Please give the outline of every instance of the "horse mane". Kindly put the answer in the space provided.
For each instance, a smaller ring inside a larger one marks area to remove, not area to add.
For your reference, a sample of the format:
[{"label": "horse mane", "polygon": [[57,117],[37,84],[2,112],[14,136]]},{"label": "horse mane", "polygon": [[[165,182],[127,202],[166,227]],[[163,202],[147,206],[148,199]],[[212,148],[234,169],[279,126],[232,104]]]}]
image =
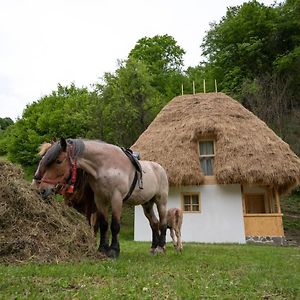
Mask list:
[{"label": "horse mane", "polygon": [[40,156],[44,156],[45,154],[49,149],[52,145],[53,144],[45,142],[39,146],[39,150],[38,155]]},{"label": "horse mane", "polygon": [[67,139],[67,143],[70,144],[71,144],[75,147],[75,151],[74,155],[76,158],[81,156],[81,155],[83,152],[85,147],[83,139]]},{"label": "horse mane", "polygon": [[[62,149],[60,142],[55,142],[54,144],[46,145],[49,143],[45,143],[41,145],[39,153],[43,153],[44,155],[42,160],[41,161],[41,167],[46,167],[50,165],[57,157]],[[75,158],[80,157],[83,152],[85,147],[82,139],[68,139],[67,142],[68,145],[73,145],[75,150],[75,153],[73,153]]]}]

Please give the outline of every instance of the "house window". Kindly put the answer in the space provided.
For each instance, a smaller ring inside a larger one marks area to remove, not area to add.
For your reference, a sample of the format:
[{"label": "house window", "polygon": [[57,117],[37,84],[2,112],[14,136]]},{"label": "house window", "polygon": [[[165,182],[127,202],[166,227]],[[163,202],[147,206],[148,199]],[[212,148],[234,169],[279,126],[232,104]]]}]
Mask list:
[{"label": "house window", "polygon": [[204,140],[206,141],[201,141],[200,140],[199,145],[200,163],[201,169],[205,176],[211,176],[215,174],[213,172],[214,162],[215,151],[214,146],[214,141],[212,140]]},{"label": "house window", "polygon": [[245,210],[246,214],[265,213],[266,213],[266,206],[265,195],[263,194],[246,194],[244,195],[245,203]]},{"label": "house window", "polygon": [[184,212],[200,212],[201,210],[200,201],[200,197],[199,193],[185,193],[183,194],[182,195],[182,207]]}]

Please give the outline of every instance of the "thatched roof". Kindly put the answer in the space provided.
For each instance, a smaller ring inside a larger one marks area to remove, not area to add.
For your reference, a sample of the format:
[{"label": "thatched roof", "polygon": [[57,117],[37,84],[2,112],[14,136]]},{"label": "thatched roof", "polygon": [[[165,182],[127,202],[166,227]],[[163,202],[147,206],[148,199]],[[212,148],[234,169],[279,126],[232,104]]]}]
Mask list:
[{"label": "thatched roof", "polygon": [[238,102],[222,93],[204,93],[193,95],[185,95],[176,97],[166,105],[131,148],[141,153],[141,159],[157,161],[166,169],[170,185],[198,185],[204,182],[204,176],[200,168],[198,149],[198,140],[204,137],[213,137],[216,143],[214,170],[218,184],[245,183],[275,186],[281,193],[300,184],[300,160],[291,150],[289,146],[280,138],[262,121]]}]

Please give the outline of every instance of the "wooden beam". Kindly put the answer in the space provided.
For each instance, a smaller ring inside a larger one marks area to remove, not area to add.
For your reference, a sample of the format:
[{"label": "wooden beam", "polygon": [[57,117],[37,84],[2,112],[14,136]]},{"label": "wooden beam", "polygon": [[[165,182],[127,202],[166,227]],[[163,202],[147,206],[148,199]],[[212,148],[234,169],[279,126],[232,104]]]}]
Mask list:
[{"label": "wooden beam", "polygon": [[280,199],[280,197],[278,192],[275,188],[275,193],[277,208],[277,213],[280,213],[281,214]]}]

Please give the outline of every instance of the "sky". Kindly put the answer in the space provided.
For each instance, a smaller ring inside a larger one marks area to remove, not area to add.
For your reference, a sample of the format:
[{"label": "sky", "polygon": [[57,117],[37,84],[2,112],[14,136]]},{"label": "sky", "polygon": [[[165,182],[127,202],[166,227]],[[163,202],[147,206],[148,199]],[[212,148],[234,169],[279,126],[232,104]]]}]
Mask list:
[{"label": "sky", "polygon": [[[100,82],[105,72],[115,72],[118,60],[126,59],[129,53],[141,38],[167,34],[173,37],[186,52],[184,59],[185,68],[197,65],[202,59],[200,46],[206,33],[209,29],[212,22],[219,22],[226,13],[227,7],[239,5],[247,1],[237,0],[105,0],[0,0],[0,118],[10,117],[13,121],[21,117],[26,106],[57,89],[57,84],[66,85],[73,83],[78,87],[88,87],[96,82]],[[271,5],[274,0],[261,0],[266,5]]]}]

